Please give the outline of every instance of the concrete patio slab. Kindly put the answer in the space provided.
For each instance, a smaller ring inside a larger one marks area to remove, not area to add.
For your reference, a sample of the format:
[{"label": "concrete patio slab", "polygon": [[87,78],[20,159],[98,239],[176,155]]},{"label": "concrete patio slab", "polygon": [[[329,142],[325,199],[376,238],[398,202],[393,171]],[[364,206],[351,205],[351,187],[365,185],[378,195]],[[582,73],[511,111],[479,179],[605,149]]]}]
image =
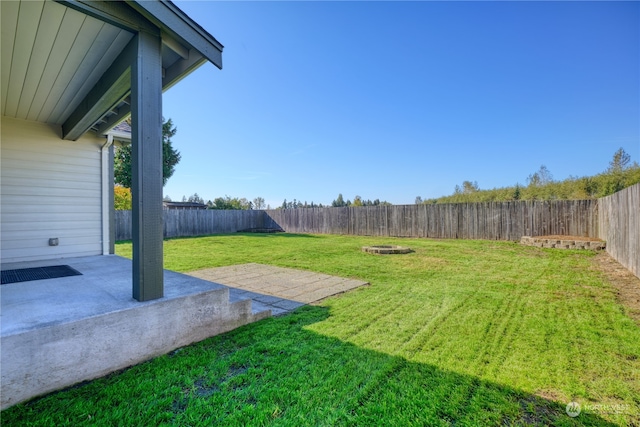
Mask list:
[{"label": "concrete patio slab", "polygon": [[306,271],[252,263],[236,265],[199,270],[187,274],[191,276],[225,285],[240,291],[251,292],[250,297],[253,301],[260,302],[272,308],[272,314],[277,315],[280,310],[292,310],[302,305],[315,302],[333,295],[348,291],[368,284],[368,282]]},{"label": "concrete patio slab", "polygon": [[[2,270],[59,265],[69,265],[83,275],[67,277],[8,284],[0,286],[1,305],[0,318],[0,336],[22,332],[30,329],[72,321],[87,317],[154,304],[154,301],[138,302],[132,298],[131,260],[116,256],[96,256],[48,261],[2,264]],[[164,299],[168,300],[202,292],[226,289],[223,285],[195,279],[193,277],[166,270],[164,271],[165,293]]]}]

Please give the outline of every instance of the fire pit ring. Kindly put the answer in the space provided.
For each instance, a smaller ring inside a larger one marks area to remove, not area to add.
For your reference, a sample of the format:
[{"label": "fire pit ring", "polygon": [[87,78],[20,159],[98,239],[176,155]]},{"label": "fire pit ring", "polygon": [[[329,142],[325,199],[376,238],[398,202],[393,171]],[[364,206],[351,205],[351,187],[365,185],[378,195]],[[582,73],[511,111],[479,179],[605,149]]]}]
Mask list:
[{"label": "fire pit ring", "polygon": [[394,245],[376,245],[372,246],[368,246],[362,247],[362,251],[364,252],[376,254],[404,254],[412,252],[411,248]]}]

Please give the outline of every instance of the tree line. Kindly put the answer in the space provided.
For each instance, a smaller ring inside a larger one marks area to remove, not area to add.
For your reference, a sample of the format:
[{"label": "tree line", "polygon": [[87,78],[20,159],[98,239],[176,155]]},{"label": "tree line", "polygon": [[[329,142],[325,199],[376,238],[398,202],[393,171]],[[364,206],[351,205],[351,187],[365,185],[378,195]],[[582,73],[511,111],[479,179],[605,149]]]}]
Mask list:
[{"label": "tree line", "polygon": [[[199,203],[205,205],[207,209],[230,210],[270,209],[271,207],[267,205],[263,197],[257,197],[252,200],[241,198],[227,196],[223,197],[219,197],[212,200],[205,201],[197,192],[188,197],[183,196],[181,202]],[[130,189],[116,184],[114,191],[114,206],[115,210],[131,210],[131,193]],[[173,202],[170,196],[164,196],[163,202]]]},{"label": "tree line", "polygon": [[[206,201],[197,192],[189,196],[183,196],[181,202],[199,203],[205,205],[207,209],[245,210],[258,209],[272,209],[271,206],[265,203],[265,199],[261,197],[257,197],[251,200],[244,198],[225,196]],[[391,203],[377,199],[374,200],[364,199],[360,196],[356,195],[353,200],[345,200],[341,192],[328,206],[321,203],[294,200],[290,201],[284,200],[282,204],[274,209],[322,208],[327,207],[348,207],[371,206],[380,206],[391,205]],[[131,193],[130,189],[117,184],[114,189],[114,206],[116,210],[131,210]],[[163,199],[163,201],[172,202],[171,197],[167,195]]]},{"label": "tree line", "polygon": [[[416,204],[494,202],[524,200],[561,200],[601,198],[640,182],[640,165],[636,162],[631,162],[631,156],[620,147],[614,154],[606,169],[601,173],[592,176],[576,177],[572,176],[563,180],[554,180],[552,174],[544,164],[535,172],[527,176],[525,186],[518,183],[512,186],[489,189],[481,189],[476,181],[463,181],[461,185],[456,185],[453,194],[437,198],[423,199],[419,196],[414,200]],[[206,201],[196,193],[188,197],[183,196],[181,201],[202,203],[209,209],[247,210],[252,209],[272,209],[261,196],[250,200],[243,198],[225,196]],[[353,200],[346,199],[340,193],[328,206],[320,203],[285,199],[276,209],[376,206],[392,205],[386,201],[364,199],[357,194]],[[128,187],[121,185],[115,185],[115,210],[131,210],[131,194]],[[169,119],[163,133],[170,146],[170,137],[176,134]],[[165,196],[164,201],[172,201],[169,196]]]},{"label": "tree line", "polygon": [[324,205],[321,203],[317,204],[312,201],[311,203],[297,201],[297,199],[288,202],[285,198],[282,205],[275,209],[288,209],[307,208],[340,207],[374,206],[385,205],[391,205],[391,203],[377,199],[373,200],[364,200],[361,196],[357,195],[355,196],[353,201],[348,199],[345,201],[343,196],[341,193],[332,201],[330,205]]},{"label": "tree line", "polygon": [[522,200],[565,200],[594,199],[609,195],[640,182],[640,165],[636,162],[631,163],[631,156],[620,147],[614,154],[607,168],[602,172],[593,176],[576,177],[572,176],[563,180],[554,180],[553,175],[544,164],[540,166],[539,170],[527,176],[525,185],[516,184],[511,186],[489,189],[481,189],[476,181],[463,181],[462,185],[456,185],[453,194],[445,196],[423,200],[420,196],[416,197],[415,204],[491,202]]},{"label": "tree line", "polygon": [[[251,200],[244,198],[231,197],[227,195],[224,197],[218,197],[212,200],[206,201],[196,193],[195,193],[189,197],[183,196],[181,202],[187,202],[198,203],[206,205],[207,209],[230,210],[239,210],[262,209],[269,209],[265,203],[264,197],[257,197]],[[172,201],[169,196],[165,196],[164,201]]]}]

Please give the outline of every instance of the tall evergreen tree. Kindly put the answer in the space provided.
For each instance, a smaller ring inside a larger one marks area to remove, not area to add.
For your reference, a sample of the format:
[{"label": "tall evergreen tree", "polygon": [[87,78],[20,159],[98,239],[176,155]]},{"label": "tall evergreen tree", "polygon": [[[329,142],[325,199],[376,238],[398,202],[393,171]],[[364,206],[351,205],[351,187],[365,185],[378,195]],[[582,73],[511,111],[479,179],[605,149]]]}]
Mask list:
[{"label": "tall evergreen tree", "polygon": [[[172,147],[171,138],[177,133],[177,129],[173,126],[172,119],[163,120],[162,130],[163,158],[163,162],[162,166],[163,174],[163,186],[173,174],[176,166],[181,159],[180,153]],[[114,164],[114,173],[115,183],[127,188],[131,188],[132,184],[132,171],[131,167],[132,159],[132,146],[129,144],[116,149]]]},{"label": "tall evergreen tree", "polygon": [[607,170],[607,172],[612,173],[616,173],[621,172],[626,169],[631,159],[629,154],[625,152],[625,151],[622,147],[615,152]]},{"label": "tall evergreen tree", "polygon": [[516,184],[516,186],[513,192],[513,194],[512,196],[514,200],[520,200],[521,198],[521,192],[519,184]]},{"label": "tall evergreen tree", "polygon": [[337,198],[337,199],[332,202],[332,207],[342,207],[346,206],[346,204],[341,193],[340,193]]}]

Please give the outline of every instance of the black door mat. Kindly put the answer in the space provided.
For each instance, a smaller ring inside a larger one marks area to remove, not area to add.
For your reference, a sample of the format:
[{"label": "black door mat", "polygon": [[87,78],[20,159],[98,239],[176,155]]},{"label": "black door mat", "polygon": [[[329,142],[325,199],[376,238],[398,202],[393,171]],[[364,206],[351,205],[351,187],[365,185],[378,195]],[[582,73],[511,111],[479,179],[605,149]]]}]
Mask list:
[{"label": "black door mat", "polygon": [[83,274],[67,265],[60,265],[58,266],[54,266],[31,268],[18,269],[1,271],[1,285],[5,284],[25,282],[37,280],[66,277]]}]

